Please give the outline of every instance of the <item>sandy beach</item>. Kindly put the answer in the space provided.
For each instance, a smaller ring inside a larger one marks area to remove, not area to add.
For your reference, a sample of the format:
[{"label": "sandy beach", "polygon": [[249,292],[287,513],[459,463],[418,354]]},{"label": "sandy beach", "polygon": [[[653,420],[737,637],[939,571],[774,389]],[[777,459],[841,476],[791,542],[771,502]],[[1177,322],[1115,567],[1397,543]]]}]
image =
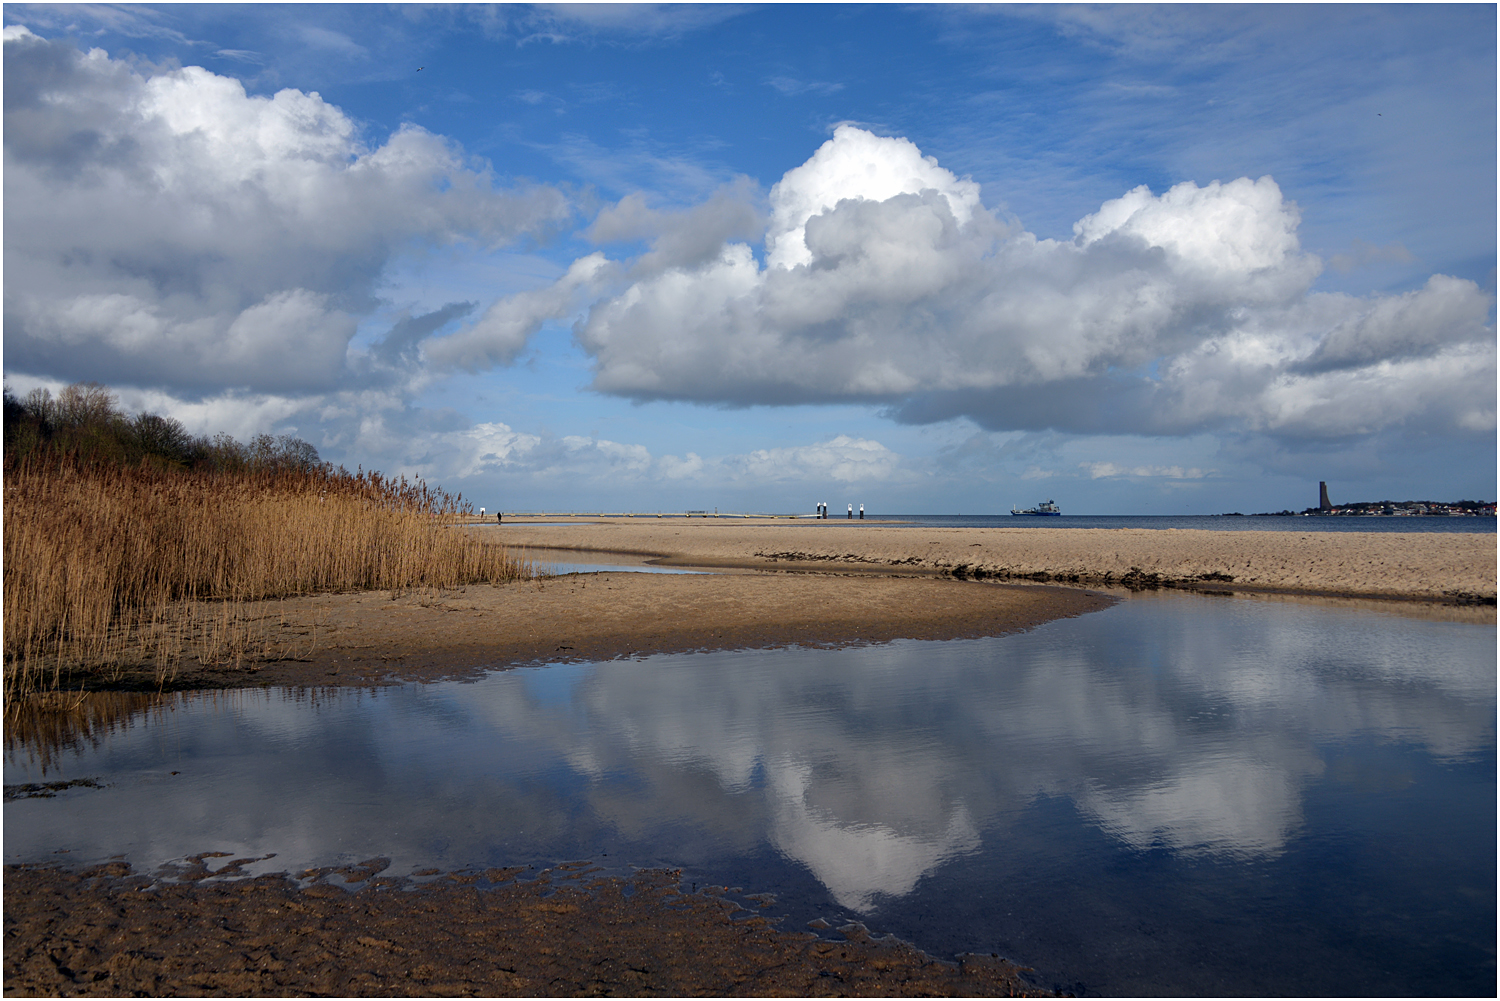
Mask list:
[{"label": "sandy beach", "polygon": [[1496,536],[1492,534],[1240,531],[1032,528],[933,528],[841,520],[674,518],[517,519],[470,529],[514,547],[630,553],[666,564],[767,569],[892,570],[997,579],[1076,582],[1115,585],[1131,581],[1286,593],[1494,603],[1496,595]]}]

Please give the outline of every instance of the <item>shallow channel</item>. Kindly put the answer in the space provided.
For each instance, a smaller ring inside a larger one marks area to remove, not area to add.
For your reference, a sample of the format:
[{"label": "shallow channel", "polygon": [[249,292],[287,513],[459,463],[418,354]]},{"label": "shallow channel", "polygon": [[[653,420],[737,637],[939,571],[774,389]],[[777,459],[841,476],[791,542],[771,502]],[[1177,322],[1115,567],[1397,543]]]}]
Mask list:
[{"label": "shallow channel", "polygon": [[90,778],[103,784],[5,804],[5,861],[93,861],[123,854],[140,872],[199,851],[275,856],[250,870],[278,871],[388,856],[395,872],[592,858],[609,867],[682,866],[685,880],[775,893],[791,928],[816,916],[857,918],[940,955],[993,951],[1035,967],[1038,983],[1083,994],[1491,995],[1496,979],[1496,627],[1282,601],[1164,594],[1133,597],[1101,612],[990,640],[685,655],[495,672],[478,681],[366,690],[274,690],[172,698],[77,738],[24,743],[8,730],[5,785]]}]

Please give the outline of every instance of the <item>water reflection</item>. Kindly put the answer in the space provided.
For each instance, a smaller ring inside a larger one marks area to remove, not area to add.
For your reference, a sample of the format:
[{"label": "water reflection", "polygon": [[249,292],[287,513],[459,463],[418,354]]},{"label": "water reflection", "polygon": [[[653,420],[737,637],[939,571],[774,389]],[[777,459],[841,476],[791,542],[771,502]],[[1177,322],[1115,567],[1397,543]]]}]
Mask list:
[{"label": "water reflection", "polygon": [[36,773],[44,776],[64,758],[81,752],[85,746],[97,749],[104,737],[131,720],[148,713],[174,707],[178,696],[153,693],[94,693],[45,692],[23,695],[5,708],[5,734],[7,753],[10,757],[21,756]]},{"label": "water reflection", "polygon": [[[1403,882],[1388,866],[1339,856],[1368,813],[1389,809],[1391,790],[1480,773],[1482,797],[1447,819],[1415,815],[1399,821],[1460,879],[1494,864],[1495,628],[1290,604],[1172,595],[1134,598],[1106,611],[1001,639],[944,643],[909,642],[843,651],[799,650],[670,656],[499,673],[478,681],[313,697],[286,691],[244,694],[204,712],[190,705],[135,721],[38,759],[8,727],[6,783],[105,775],[113,786],[6,805],[6,861],[39,858],[61,846],[94,858],[122,853],[146,865],[208,849],[278,856],[263,871],[385,855],[413,868],[607,855],[621,863],[693,865],[758,886],[804,870],[845,910],[891,916],[905,908],[950,906],[980,921],[989,901],[1029,873],[1049,873],[1049,889],[1066,897],[1067,871],[1118,865],[1144,852],[1232,883],[1294,851],[1317,859],[1331,884],[1370,881],[1364,907],[1403,908],[1374,884]],[[1255,885],[1256,908],[1281,894],[1305,911],[1307,887]],[[1139,889],[1171,912],[1172,879]],[[1227,915],[1246,904],[1225,887],[1213,905]],[[1493,929],[1493,883],[1475,913]],[[1057,803],[1071,804],[1070,822],[1051,819]],[[1040,963],[1046,944],[1028,943],[1027,959]],[[999,916],[986,941],[1004,940]]]}]

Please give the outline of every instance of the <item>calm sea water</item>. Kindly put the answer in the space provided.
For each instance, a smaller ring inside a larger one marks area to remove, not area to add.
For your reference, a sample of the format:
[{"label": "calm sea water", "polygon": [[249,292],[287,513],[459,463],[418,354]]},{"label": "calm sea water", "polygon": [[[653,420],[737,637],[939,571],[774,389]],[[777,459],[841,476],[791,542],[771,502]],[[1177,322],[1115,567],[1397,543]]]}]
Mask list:
[{"label": "calm sea water", "polygon": [[1367,532],[1435,532],[1496,533],[1496,517],[1439,517],[1417,516],[1406,517],[1228,516],[1134,516],[1066,515],[1054,517],[991,515],[875,515],[867,513],[865,521],[899,521],[934,527],[961,527],[1141,529],[1190,529],[1232,531]]},{"label": "calm sea water", "polygon": [[1496,981],[1496,631],[1493,626],[1427,621],[1284,600],[1139,595],[1101,612],[990,640],[670,656],[497,672],[479,681],[360,691],[273,690],[181,699],[69,746],[7,744],[5,783],[97,777],[107,786],[5,804],[5,861],[126,857],[141,870],[203,850],[274,856],[254,872],[390,856],[394,871],[591,858],[609,867],[681,865],[685,880],[774,892],[791,928],[816,916],[859,919],[941,955],[994,951],[1034,966],[1040,983],[1086,994],[1493,994]]}]

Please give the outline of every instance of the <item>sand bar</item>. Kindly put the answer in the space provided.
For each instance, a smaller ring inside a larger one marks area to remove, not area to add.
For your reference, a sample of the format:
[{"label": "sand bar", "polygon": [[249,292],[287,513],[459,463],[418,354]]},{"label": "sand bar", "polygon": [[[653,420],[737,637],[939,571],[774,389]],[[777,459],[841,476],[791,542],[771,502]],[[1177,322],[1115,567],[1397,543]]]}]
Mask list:
[{"label": "sand bar", "polygon": [[[924,577],[744,573],[677,575],[616,572],[546,578],[500,585],[477,585],[441,592],[327,594],[247,605],[252,631],[249,655],[237,661],[201,662],[188,657],[165,687],[170,690],[276,685],[351,686],[472,676],[478,672],[533,663],[605,660],[662,653],[803,646],[842,646],[905,639],[956,639],[1003,635],[1108,606],[1115,599],[1076,588],[999,584]],[[151,665],[111,673],[108,680],[72,680],[71,687],[155,690],[158,686]]]},{"label": "sand bar", "polygon": [[1131,580],[1240,590],[1495,603],[1496,591],[1496,534],[1487,533],[1411,533],[1029,528],[933,528],[841,520],[673,518],[550,518],[540,525],[514,519],[471,529],[512,546],[621,552],[659,559],[665,564],[775,569],[898,570],[971,577],[1115,584]]}]

